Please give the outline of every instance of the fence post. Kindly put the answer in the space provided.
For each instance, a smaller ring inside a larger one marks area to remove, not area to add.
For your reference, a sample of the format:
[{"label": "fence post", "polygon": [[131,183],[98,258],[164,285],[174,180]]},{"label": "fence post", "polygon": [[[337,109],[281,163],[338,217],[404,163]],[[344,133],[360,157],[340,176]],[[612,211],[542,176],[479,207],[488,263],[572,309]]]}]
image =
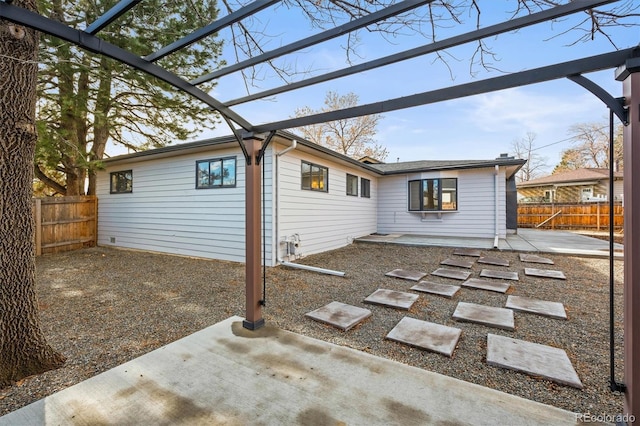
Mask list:
[{"label": "fence post", "polygon": [[35,219],[35,246],[36,256],[40,256],[42,253],[42,200],[36,197],[35,202],[35,209],[34,213]]},{"label": "fence post", "polygon": [[601,225],[600,220],[600,216],[601,212],[600,205],[601,204],[598,200],[597,205],[597,231],[600,231]]}]

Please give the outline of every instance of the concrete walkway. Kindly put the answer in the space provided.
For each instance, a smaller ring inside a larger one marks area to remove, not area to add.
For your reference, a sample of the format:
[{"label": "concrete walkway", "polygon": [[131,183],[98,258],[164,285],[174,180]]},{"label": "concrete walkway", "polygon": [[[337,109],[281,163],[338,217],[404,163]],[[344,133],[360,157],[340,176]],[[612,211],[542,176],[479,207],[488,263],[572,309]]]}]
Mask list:
[{"label": "concrete walkway", "polygon": [[[508,234],[506,239],[500,239],[497,250],[503,250],[580,255],[584,256],[609,257],[609,242],[577,233],[565,231],[545,230],[522,228],[515,234]],[[396,234],[388,234],[386,235],[371,235],[356,239],[357,242],[370,242],[407,245],[476,248],[489,250],[494,248],[494,238],[470,238],[420,235]],[[623,258],[623,245],[614,243],[614,257]]]},{"label": "concrete walkway", "polygon": [[0,425],[157,425],[161,424],[292,425],[416,425],[439,424],[478,425],[514,424],[521,425],[573,425],[577,423],[573,413],[361,352],[267,326],[254,333],[243,330],[240,317],[233,317],[138,358],[0,418]]}]

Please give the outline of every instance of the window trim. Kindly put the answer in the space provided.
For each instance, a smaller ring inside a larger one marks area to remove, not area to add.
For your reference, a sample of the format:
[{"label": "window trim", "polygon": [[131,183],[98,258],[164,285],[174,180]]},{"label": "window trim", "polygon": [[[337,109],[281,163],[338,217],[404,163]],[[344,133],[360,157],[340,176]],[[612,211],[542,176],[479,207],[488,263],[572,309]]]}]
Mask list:
[{"label": "window trim", "polygon": [[[219,157],[201,160],[196,160],[195,171],[195,189],[203,189],[226,188],[233,188],[237,187],[237,156],[228,156],[226,157]],[[225,160],[234,160],[234,169],[233,184],[224,184],[224,177],[221,176],[219,185],[207,184],[209,185],[199,185],[199,165],[206,162],[209,166],[209,171],[211,168],[211,163],[216,162],[220,162],[220,166],[223,167]]]},{"label": "window trim", "polygon": [[[408,203],[407,207],[409,212],[427,213],[432,212],[440,213],[445,212],[455,212],[459,211],[458,182],[458,177],[441,177],[439,178],[430,178],[409,180],[407,185]],[[426,209],[424,206],[423,186],[425,181],[437,181],[438,192],[437,198],[439,209]],[[455,180],[456,208],[454,209],[442,209],[442,204],[443,192],[442,181],[448,179]],[[419,209],[412,209],[411,206],[411,182],[420,182]]]},{"label": "window trim", "polygon": [[[371,180],[369,179],[364,178],[360,178],[360,193],[362,198],[371,198]],[[367,188],[366,192],[365,189],[364,184],[367,183]]]},{"label": "window trim", "polygon": [[[133,173],[132,169],[128,169],[130,170],[124,170],[112,172],[110,172],[110,194],[128,194],[133,192]],[[131,182],[129,190],[120,190],[114,189],[113,184],[113,179],[114,175],[119,175],[124,174],[129,172],[130,176],[130,182]]]},{"label": "window trim", "polygon": [[[328,167],[323,166],[303,160],[301,160],[301,190],[307,190],[316,192],[320,192],[329,193],[329,171]],[[326,177],[324,188],[313,188],[312,181],[313,175],[313,171],[314,167],[323,172],[323,176],[327,176]],[[306,164],[310,167],[309,186],[305,188],[304,181],[304,173],[303,169]]]},{"label": "window trim", "polygon": [[[347,173],[346,176],[346,194],[347,196],[351,196],[358,197],[359,193],[359,187],[358,189],[359,184],[358,180],[358,176]],[[355,193],[351,193],[350,190],[351,186],[349,182],[350,178],[355,178]]]}]

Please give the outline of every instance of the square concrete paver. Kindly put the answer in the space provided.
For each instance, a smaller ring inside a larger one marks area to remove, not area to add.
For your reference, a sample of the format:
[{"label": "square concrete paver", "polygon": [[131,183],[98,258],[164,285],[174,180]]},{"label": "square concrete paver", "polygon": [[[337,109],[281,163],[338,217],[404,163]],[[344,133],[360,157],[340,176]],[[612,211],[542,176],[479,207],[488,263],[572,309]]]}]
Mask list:
[{"label": "square concrete paver", "polygon": [[506,330],[515,330],[514,314],[512,310],[503,308],[487,306],[478,304],[463,302],[459,302],[453,315],[454,320],[476,323]]},{"label": "square concrete paver", "polygon": [[565,351],[561,349],[553,347],[497,335],[489,334],[487,340],[487,364],[519,371],[535,376],[541,376],[558,383],[582,389],[583,386]]},{"label": "square concrete paver", "polygon": [[562,271],[542,269],[530,268],[524,268],[525,275],[557,279],[566,280],[566,277]]},{"label": "square concrete paver", "polygon": [[408,317],[404,317],[386,336],[387,339],[395,341],[426,350],[442,354],[451,357],[456,346],[462,331],[459,329]]},{"label": "square concrete paver", "polygon": [[558,319],[567,319],[566,311],[562,303],[541,300],[520,296],[509,295],[505,307],[511,309],[518,311],[531,313]]},{"label": "square concrete paver", "polygon": [[454,250],[453,254],[456,255],[462,256],[479,257],[481,256],[481,252],[479,249],[463,248],[459,248]]},{"label": "square concrete paver", "polygon": [[476,278],[472,278],[462,283],[462,286],[471,288],[492,291],[502,293],[506,293],[510,287],[510,284],[506,283],[500,283]]},{"label": "square concrete paver", "polygon": [[535,263],[544,264],[548,264],[552,265],[554,264],[553,260],[536,255],[530,254],[524,254],[522,253],[518,256],[520,256],[520,261],[524,262]]},{"label": "square concrete paver", "polygon": [[352,328],[359,323],[373,314],[367,309],[354,306],[335,301],[308,313],[304,315],[314,320],[328,324],[346,331]]},{"label": "square concrete paver", "polygon": [[473,266],[474,262],[475,261],[467,259],[461,258],[449,258],[439,263],[442,265],[453,266],[465,268],[470,268]]},{"label": "square concrete paver", "polygon": [[509,261],[501,258],[489,256],[483,256],[478,259],[478,263],[488,264],[498,266],[509,266]]},{"label": "square concrete paver", "polygon": [[385,274],[387,276],[409,280],[414,281],[420,281],[423,277],[427,275],[427,273],[423,272],[409,270],[401,269],[395,269]]},{"label": "square concrete paver", "polygon": [[511,280],[517,281],[519,280],[517,272],[509,271],[502,271],[486,269],[482,269],[481,274],[480,272],[480,277],[491,278]]},{"label": "square concrete paver", "polygon": [[407,310],[409,310],[418,298],[419,296],[415,294],[385,289],[379,289],[364,299],[364,302],[374,304],[396,308]]},{"label": "square concrete paver", "polygon": [[471,272],[451,269],[445,268],[439,268],[434,271],[430,274],[437,276],[454,279],[461,280],[466,280],[471,274]]},{"label": "square concrete paver", "polygon": [[461,287],[456,285],[445,284],[426,281],[422,281],[410,288],[413,290],[428,293],[440,295],[449,298],[451,298],[459,291]]}]

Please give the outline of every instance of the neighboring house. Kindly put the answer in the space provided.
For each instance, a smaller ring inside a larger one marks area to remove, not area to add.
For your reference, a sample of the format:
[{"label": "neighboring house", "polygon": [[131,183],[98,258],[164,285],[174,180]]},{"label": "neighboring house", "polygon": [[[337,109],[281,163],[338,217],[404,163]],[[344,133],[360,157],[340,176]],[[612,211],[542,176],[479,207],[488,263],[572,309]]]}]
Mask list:
[{"label": "neighboring house", "polygon": [[[602,168],[583,168],[555,174],[523,182],[517,183],[518,198],[520,202],[557,203],[568,203],[602,201],[608,201],[609,185],[609,170]],[[614,172],[614,201],[622,201],[623,193],[623,172]]]},{"label": "neighboring house", "polygon": [[[517,225],[515,174],[525,161],[503,156],[493,160],[469,161],[422,161],[398,163],[363,163],[284,132],[278,132],[265,152],[263,189],[265,260],[267,265],[346,246],[356,238],[375,233],[395,233],[505,238],[508,229],[515,229]],[[232,136],[161,148],[107,159],[98,175],[98,244],[191,256],[244,262],[245,253],[245,161],[238,144]]]}]

